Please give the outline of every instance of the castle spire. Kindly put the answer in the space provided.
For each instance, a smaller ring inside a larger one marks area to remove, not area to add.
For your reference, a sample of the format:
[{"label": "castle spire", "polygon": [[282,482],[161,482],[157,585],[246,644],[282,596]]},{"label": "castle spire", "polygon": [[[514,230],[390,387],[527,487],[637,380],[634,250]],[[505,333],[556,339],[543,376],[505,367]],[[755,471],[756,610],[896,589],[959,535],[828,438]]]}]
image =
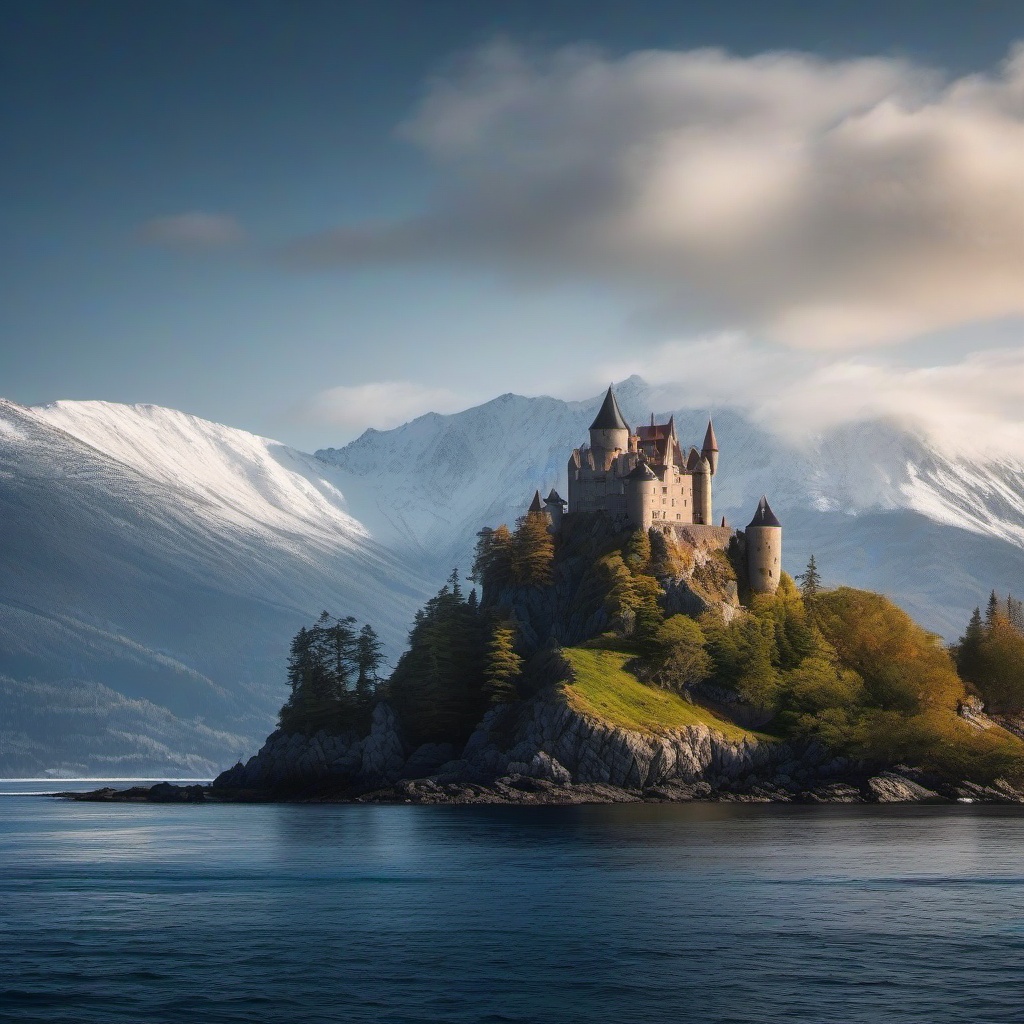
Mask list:
[{"label": "castle spire", "polygon": [[617,402],[612,386],[609,386],[600,410],[590,428],[592,430],[629,430]]},{"label": "castle spire", "polygon": [[781,523],[772,510],[767,500],[766,496],[762,495],[754,515],[748,527],[781,527]]},{"label": "castle spire", "polygon": [[714,432],[713,423],[710,418],[702,447],[702,452],[719,451],[717,440]]},{"label": "castle spire", "polygon": [[717,440],[715,435],[712,421],[710,418],[701,451],[702,456],[707,459],[710,465],[711,473],[713,475],[717,472],[718,464],[718,456],[719,452]]},{"label": "castle spire", "polygon": [[531,513],[543,512],[544,510],[540,497],[539,490],[536,490],[528,511]]}]

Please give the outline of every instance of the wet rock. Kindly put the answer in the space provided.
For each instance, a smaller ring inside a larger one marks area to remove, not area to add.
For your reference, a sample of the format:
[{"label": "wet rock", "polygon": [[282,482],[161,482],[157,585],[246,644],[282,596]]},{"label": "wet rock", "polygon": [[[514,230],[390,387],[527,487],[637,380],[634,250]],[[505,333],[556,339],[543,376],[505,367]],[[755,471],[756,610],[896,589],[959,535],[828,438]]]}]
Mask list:
[{"label": "wet rock", "polygon": [[884,772],[869,779],[866,785],[869,797],[879,803],[897,803],[942,802],[943,798],[937,793],[901,775],[891,772]]},{"label": "wet rock", "polygon": [[800,793],[799,798],[801,802],[810,803],[841,803],[845,804],[862,803],[863,799],[860,791],[857,787],[844,783],[836,782],[816,787]]}]

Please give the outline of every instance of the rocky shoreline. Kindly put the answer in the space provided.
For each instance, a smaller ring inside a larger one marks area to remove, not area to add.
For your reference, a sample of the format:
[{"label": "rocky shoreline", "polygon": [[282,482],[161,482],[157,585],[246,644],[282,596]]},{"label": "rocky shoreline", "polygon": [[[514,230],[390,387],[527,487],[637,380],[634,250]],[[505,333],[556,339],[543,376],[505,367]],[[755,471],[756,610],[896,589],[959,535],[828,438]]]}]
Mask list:
[{"label": "rocky shoreline", "polygon": [[1024,792],[1002,781],[988,787],[969,782],[953,784],[934,782],[931,790],[912,777],[919,774],[906,768],[883,772],[859,782],[833,781],[807,789],[765,781],[746,788],[715,789],[707,782],[670,781],[641,791],[600,783],[561,784],[530,776],[512,775],[496,779],[489,785],[461,782],[438,782],[432,779],[402,780],[390,786],[361,792],[347,785],[338,787],[327,784],[297,789],[235,789],[219,786],[161,784],[118,791],[109,787],[89,792],[66,792],[53,795],[82,802],[173,803],[322,803],[468,805],[534,805],[567,806],[589,804],[721,802],[730,803],[845,804],[1024,804]]},{"label": "rocky shoreline", "polygon": [[960,803],[1024,804],[1024,792],[1001,780],[986,787],[970,781],[950,782],[902,765],[885,770],[835,757],[816,743],[797,749],[784,742],[747,735],[733,740],[702,724],[658,733],[633,732],[580,713],[567,704],[556,686],[523,703],[495,708],[483,719],[461,752],[446,744],[425,744],[410,750],[403,741],[399,723],[387,703],[376,706],[368,736],[273,733],[256,755],[221,774],[211,786],[159,784],[154,787],[58,794],[78,801],[182,803],[229,802],[305,802],[551,805],[646,802],[657,803],[700,801],[807,804]]}]

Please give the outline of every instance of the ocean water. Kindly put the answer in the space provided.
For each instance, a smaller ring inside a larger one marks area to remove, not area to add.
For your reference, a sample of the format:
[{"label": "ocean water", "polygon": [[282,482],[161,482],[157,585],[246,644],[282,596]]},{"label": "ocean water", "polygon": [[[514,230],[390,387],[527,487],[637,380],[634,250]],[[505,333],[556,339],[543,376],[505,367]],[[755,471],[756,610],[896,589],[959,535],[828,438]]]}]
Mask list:
[{"label": "ocean water", "polygon": [[706,805],[551,808],[368,806],[91,805],[25,795],[0,796],[0,1020],[23,1022],[247,1022],[730,1022],[996,1023],[1024,1020],[1024,816],[1015,808],[966,806],[906,808]]}]

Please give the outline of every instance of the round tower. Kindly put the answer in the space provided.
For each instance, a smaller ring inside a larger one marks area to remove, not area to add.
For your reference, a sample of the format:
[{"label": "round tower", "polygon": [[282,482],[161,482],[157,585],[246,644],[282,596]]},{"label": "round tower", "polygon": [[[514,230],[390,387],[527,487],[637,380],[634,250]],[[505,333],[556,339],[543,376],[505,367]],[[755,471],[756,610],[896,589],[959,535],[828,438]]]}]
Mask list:
[{"label": "round tower", "polygon": [[625,477],[624,484],[627,514],[630,520],[637,528],[649,529],[654,520],[655,507],[658,499],[659,480],[646,461],[642,461]]},{"label": "round tower", "polygon": [[610,385],[598,414],[590,428],[590,441],[592,449],[602,449],[607,452],[621,451],[626,452],[629,446],[630,431],[618,405],[612,388]]},{"label": "round tower", "polygon": [[553,487],[550,493],[544,502],[545,508],[551,520],[551,532],[555,534],[559,533],[562,525],[562,519],[567,503],[557,492]]},{"label": "round tower", "polygon": [[696,462],[692,471],[693,477],[693,500],[694,522],[707,525],[713,525],[711,478],[712,474],[711,465],[707,457],[700,457]]},{"label": "round tower", "polygon": [[762,496],[753,518],[745,531],[748,572],[751,590],[755,593],[774,593],[778,586],[781,573],[782,545],[782,525],[771,509],[766,497]]}]

